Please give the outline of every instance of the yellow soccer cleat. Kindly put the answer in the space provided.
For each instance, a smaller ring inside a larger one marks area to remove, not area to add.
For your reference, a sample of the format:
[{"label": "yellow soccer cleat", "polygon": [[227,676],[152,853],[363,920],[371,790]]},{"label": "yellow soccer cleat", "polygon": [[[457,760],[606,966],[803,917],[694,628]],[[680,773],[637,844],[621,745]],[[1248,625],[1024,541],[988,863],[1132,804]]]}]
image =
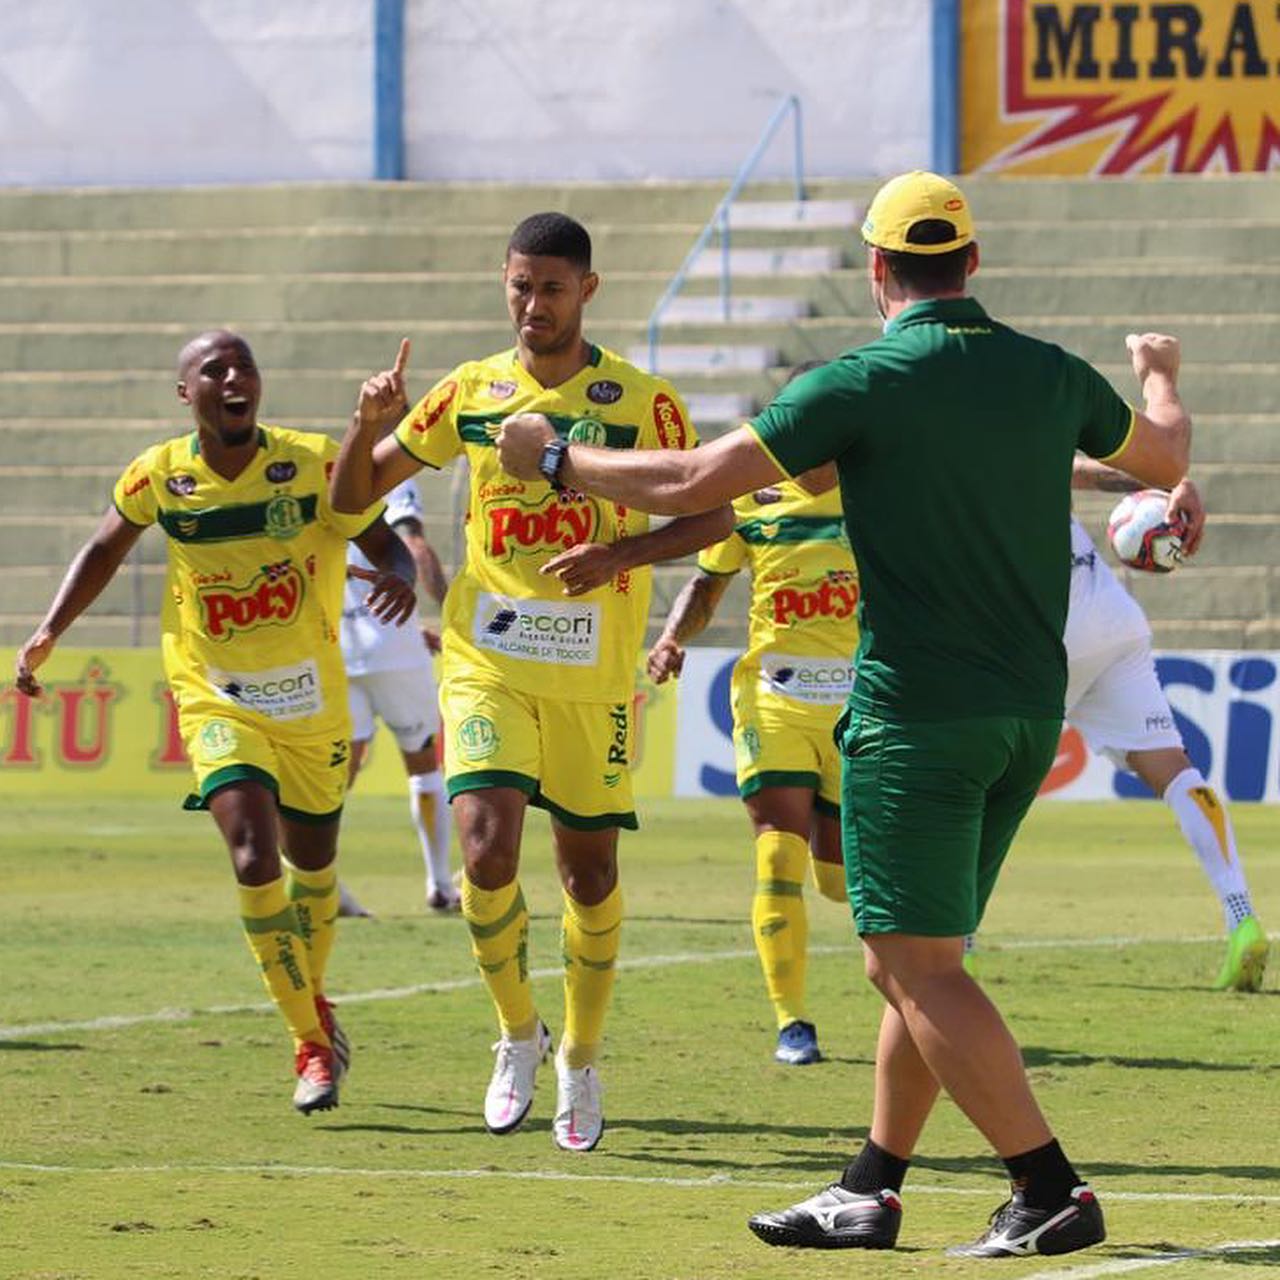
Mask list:
[{"label": "yellow soccer cleat", "polygon": [[1252,915],[1244,918],[1230,933],[1226,958],[1213,985],[1215,990],[1232,990],[1244,992],[1260,991],[1270,947],[1266,934],[1256,918]]}]

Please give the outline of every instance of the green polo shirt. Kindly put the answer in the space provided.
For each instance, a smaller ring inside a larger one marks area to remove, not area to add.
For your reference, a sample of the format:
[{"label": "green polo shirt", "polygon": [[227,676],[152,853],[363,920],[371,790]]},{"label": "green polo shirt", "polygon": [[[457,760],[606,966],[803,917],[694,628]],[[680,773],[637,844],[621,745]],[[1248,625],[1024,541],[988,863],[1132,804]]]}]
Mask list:
[{"label": "green polo shirt", "polygon": [[965,298],[919,302],[897,315],[882,337],[794,380],[749,426],[782,469],[792,476],[832,459],[838,463],[845,519],[860,572],[862,591],[857,677],[849,704],[860,712],[906,720],[939,720],[981,715],[1061,717],[1067,676],[1062,637],[1068,605],[1070,482],[1074,451],[1105,459],[1122,449],[1133,427],[1133,411],[1089,364],[1056,346],[1024,335],[990,318],[976,301]]}]

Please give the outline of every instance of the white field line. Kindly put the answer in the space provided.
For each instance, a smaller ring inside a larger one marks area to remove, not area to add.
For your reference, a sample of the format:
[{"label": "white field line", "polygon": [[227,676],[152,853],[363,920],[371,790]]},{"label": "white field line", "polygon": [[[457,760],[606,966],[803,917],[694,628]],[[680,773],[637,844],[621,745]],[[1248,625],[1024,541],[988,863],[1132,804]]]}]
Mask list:
[{"label": "white field line", "polygon": [[1111,1276],[1156,1267],[1169,1266],[1192,1260],[1230,1259],[1232,1254],[1260,1249],[1274,1249],[1280,1246],[1280,1240],[1246,1240],[1199,1248],[1189,1248],[1158,1256],[1105,1261],[1092,1264],[1040,1271],[1023,1277],[1023,1280],[1093,1280],[1098,1277]]},{"label": "white field line", "polygon": [[[86,1031],[110,1031],[151,1024],[187,1022],[201,1017],[233,1014],[274,1012],[274,1005],[266,1001],[228,1005],[214,1005],[201,1008],[172,1008],[137,1014],[106,1015],[86,1020],[57,1021],[0,1027],[0,1041],[18,1040],[36,1036]],[[1140,945],[1198,945],[1222,941],[1218,935],[1190,937],[1120,936],[1089,938],[1048,939],[1013,939],[991,944],[989,952],[1055,949],[1098,949]],[[756,958],[755,949],[740,948],[619,959],[618,969],[638,971]],[[462,978],[340,994],[339,999],[344,1004],[403,999],[422,994],[438,994],[479,987],[482,981],[478,974]],[[855,954],[853,946],[810,946],[810,954]],[[531,979],[559,979],[564,975],[561,967],[530,970]]]},{"label": "white field line", "polygon": [[[655,1185],[675,1188],[749,1190],[788,1192],[811,1186],[812,1181],[741,1179],[723,1173],[695,1178],[649,1175],[575,1173],[545,1169],[502,1170],[491,1168],[464,1169],[370,1168],[249,1163],[177,1163],[99,1166],[80,1166],[0,1161],[0,1170],[31,1174],[116,1176],[131,1175],[271,1175],[308,1178],[313,1177],[471,1181],[488,1179],[603,1184]],[[1254,1205],[1280,1204],[1280,1195],[1240,1193],[1106,1192],[1104,1203],[1123,1202],[1163,1203],[1172,1202]],[[911,1183],[903,1195],[908,1202],[915,1194],[997,1199],[1003,1192],[1003,1184],[982,1187]],[[1280,1242],[1251,1242],[1255,1248]],[[1189,1257],[1200,1256],[1199,1252],[1187,1252]],[[1244,1248],[1244,1243],[1229,1247]]]}]

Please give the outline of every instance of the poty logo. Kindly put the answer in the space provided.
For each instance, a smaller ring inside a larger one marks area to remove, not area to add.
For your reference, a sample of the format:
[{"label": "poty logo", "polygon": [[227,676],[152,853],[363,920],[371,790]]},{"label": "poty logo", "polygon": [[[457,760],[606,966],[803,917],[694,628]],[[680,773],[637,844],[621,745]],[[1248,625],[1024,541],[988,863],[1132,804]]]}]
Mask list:
[{"label": "poty logo", "polygon": [[660,447],[670,449],[685,449],[687,433],[684,421],[678,406],[672,397],[664,393],[657,393],[653,403],[653,417],[659,440]]},{"label": "poty logo", "polygon": [[591,540],[598,523],[597,511],[594,504],[588,501],[577,503],[554,500],[543,509],[528,509],[517,506],[496,506],[488,509],[489,541],[489,554],[496,559],[508,557],[516,552],[548,549],[563,550]]},{"label": "poty logo", "polygon": [[303,579],[297,568],[289,560],[265,567],[245,588],[202,589],[198,597],[202,610],[204,631],[209,638],[217,640],[227,639],[237,632],[252,630],[265,625],[287,625],[295,619],[304,591]]},{"label": "poty logo", "polygon": [[140,473],[133,472],[126,476],[123,487],[125,497],[132,497],[150,485],[150,476],[144,472]]},{"label": "poty logo", "polygon": [[797,621],[808,621],[816,618],[844,620],[854,615],[860,594],[857,582],[838,582],[826,580],[815,591],[796,587],[782,588],[774,592],[772,598],[774,622],[779,626],[785,626]]}]

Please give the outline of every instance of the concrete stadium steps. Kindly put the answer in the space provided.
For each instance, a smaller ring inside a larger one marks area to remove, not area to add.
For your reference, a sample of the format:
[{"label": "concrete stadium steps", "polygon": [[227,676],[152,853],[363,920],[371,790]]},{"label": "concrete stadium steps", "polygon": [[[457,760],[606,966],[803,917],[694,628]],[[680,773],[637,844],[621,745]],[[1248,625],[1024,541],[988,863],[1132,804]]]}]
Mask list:
[{"label": "concrete stadium steps", "polygon": [[[177,406],[172,376],[149,370],[97,370],[88,372],[0,372],[0,417],[174,417]],[[359,388],[369,369],[295,369],[266,381],[260,413],[266,421],[275,421],[278,415],[309,420],[318,428],[343,426],[349,418]],[[1207,404],[1222,413],[1245,413],[1258,404],[1280,410],[1280,364],[1246,363],[1187,363],[1183,367],[1179,385],[1188,404]],[[704,395],[730,396],[748,412],[769,401],[787,378],[786,366],[752,372],[715,370],[681,373],[675,380],[692,405],[704,405],[697,418],[723,419],[707,413]],[[1136,385],[1129,365],[1104,363],[1097,365],[1124,397],[1135,399]],[[414,387],[423,391],[448,371],[444,368],[424,369]]]},{"label": "concrete stadium steps", "polygon": [[[265,228],[101,231],[0,231],[0,276],[80,277],[208,274],[481,271],[498,278],[510,225],[421,226],[379,225],[345,227],[301,226]],[[752,256],[771,250],[797,256],[779,263],[780,270],[814,271],[862,259],[854,225],[837,231],[800,225],[794,229],[770,230],[754,228],[733,232],[731,255],[741,255],[734,271],[760,270]],[[680,265],[702,227],[699,222],[647,225],[592,225],[594,265],[607,277],[614,263],[672,273]],[[719,248],[707,251],[719,272]]]},{"label": "concrete stadium steps", "polygon": [[[494,272],[442,272],[299,274],[225,276],[13,277],[0,279],[0,323],[186,323],[193,329],[223,324],[249,328],[262,321],[492,320],[500,303]],[[1071,267],[994,267],[983,270],[977,294],[993,315],[1162,315],[1186,313],[1190,300],[1212,298],[1214,313],[1226,315],[1274,314],[1280,291],[1280,264],[1215,264],[1163,263],[1155,273],[1130,263]],[[773,275],[734,276],[732,295],[734,317],[787,320],[807,315],[867,316],[870,309],[864,270],[848,268],[813,277]],[[633,320],[647,315],[668,282],[669,272],[614,270],[590,306],[595,321]],[[719,320],[718,280],[691,279],[669,312],[669,322]]]}]

